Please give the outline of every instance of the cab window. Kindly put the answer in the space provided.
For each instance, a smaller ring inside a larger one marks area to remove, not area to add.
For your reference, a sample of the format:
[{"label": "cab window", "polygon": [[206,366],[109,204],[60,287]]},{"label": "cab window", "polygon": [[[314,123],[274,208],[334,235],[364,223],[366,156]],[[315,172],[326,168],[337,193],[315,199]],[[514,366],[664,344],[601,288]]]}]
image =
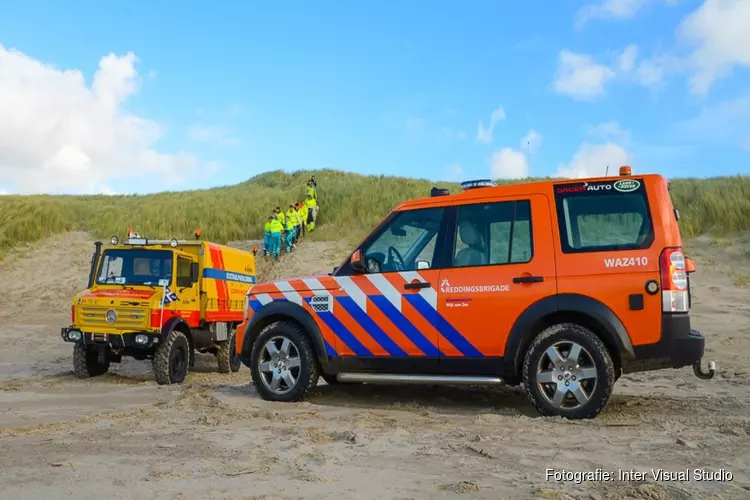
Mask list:
[{"label": "cab window", "polygon": [[398,213],[373,241],[362,249],[365,257],[366,272],[370,273],[421,270],[433,268],[435,263],[437,237],[443,217],[444,208],[434,208],[411,210]]},{"label": "cab window", "polygon": [[520,200],[463,205],[458,208],[457,231],[453,255],[453,267],[464,267],[524,263],[529,262],[533,254],[530,205],[530,200]]},{"label": "cab window", "polygon": [[191,278],[190,274],[191,268],[191,262],[189,259],[182,257],[178,257],[177,262],[177,276],[176,283],[178,287],[188,287],[192,286]]}]

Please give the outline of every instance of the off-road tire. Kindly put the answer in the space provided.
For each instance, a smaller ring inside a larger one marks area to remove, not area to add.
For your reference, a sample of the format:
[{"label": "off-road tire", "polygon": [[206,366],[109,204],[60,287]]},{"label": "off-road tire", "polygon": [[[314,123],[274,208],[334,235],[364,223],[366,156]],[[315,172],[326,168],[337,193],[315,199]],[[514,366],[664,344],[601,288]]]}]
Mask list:
[{"label": "off-road tire", "polygon": [[[282,320],[271,323],[263,329],[253,343],[250,360],[251,379],[257,392],[264,400],[280,402],[296,402],[301,401],[316,387],[320,374],[320,368],[313,348],[310,339],[303,329],[296,323]],[[294,343],[298,350],[301,362],[299,375],[296,384],[293,389],[283,394],[276,394],[264,385],[260,371],[260,359],[265,343],[274,337],[285,337]]]},{"label": "off-road tire", "polygon": [[[153,370],[156,380],[159,385],[179,384],[183,382],[187,373],[190,359],[190,351],[188,339],[182,332],[173,329],[166,341],[158,346],[152,362]],[[178,361],[177,356],[182,357],[181,364],[179,370],[177,365]]]},{"label": "off-road tire", "polygon": [[[544,416],[561,416],[571,420],[595,418],[606,405],[611,395],[615,380],[615,368],[611,357],[606,346],[593,332],[577,324],[567,323],[550,326],[536,336],[526,352],[522,371],[524,387],[527,396],[538,412]],[[597,384],[587,403],[575,409],[569,409],[557,408],[547,401],[537,384],[537,365],[541,357],[547,348],[560,341],[573,341],[582,346],[590,355],[596,367],[597,378]]]},{"label": "off-road tire", "polygon": [[98,362],[98,353],[96,349],[86,349],[86,346],[82,344],[75,344],[73,350],[73,355],[74,373],[77,378],[85,378],[94,377],[102,375],[108,371],[110,363],[108,358],[103,364]]},{"label": "off-road tire", "polygon": [[229,332],[228,339],[219,343],[217,354],[218,368],[218,373],[234,373],[238,372],[241,366],[241,361],[236,351],[235,341],[236,337],[236,331],[234,327],[232,327]]}]

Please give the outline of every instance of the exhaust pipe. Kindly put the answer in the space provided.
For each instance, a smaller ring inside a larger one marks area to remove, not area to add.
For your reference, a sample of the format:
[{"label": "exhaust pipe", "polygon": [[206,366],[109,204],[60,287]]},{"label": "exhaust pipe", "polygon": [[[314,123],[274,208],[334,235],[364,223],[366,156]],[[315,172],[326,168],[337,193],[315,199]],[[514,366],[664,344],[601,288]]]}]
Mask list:
[{"label": "exhaust pipe", "polygon": [[695,375],[699,378],[704,380],[708,380],[714,378],[716,369],[716,365],[714,361],[708,361],[708,371],[706,372],[702,371],[701,362],[700,360],[693,364],[693,370]]},{"label": "exhaust pipe", "polygon": [[504,384],[503,380],[497,377],[483,376],[452,376],[430,375],[416,375],[360,373],[339,373],[336,378],[342,382],[360,382],[373,383],[396,384],[426,384],[449,385],[467,385]]},{"label": "exhaust pipe", "polygon": [[96,266],[101,252],[102,242],[97,240],[94,244],[95,246],[95,250],[92,256],[90,266],[90,271],[87,288],[91,288],[94,282],[96,270]]}]

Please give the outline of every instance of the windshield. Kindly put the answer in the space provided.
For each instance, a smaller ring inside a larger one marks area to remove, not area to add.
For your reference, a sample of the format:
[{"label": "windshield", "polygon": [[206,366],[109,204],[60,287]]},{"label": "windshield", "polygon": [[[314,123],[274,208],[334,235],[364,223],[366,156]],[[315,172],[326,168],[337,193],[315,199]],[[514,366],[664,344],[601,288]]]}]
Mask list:
[{"label": "windshield", "polygon": [[131,250],[112,249],[104,251],[97,275],[96,284],[145,285],[155,285],[159,286],[171,284],[172,274],[173,252],[166,250],[149,250],[145,249]]}]

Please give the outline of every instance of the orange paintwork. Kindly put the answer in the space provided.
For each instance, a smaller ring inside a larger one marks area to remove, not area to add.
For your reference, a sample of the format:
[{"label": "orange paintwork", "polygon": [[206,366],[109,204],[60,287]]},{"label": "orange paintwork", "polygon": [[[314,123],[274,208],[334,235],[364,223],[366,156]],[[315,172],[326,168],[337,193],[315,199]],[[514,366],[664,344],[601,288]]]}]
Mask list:
[{"label": "orange paintwork", "polygon": [[[301,304],[313,317],[334,354],[340,356],[503,356],[510,331],[518,318],[529,306],[543,298],[560,294],[580,294],[597,300],[611,309],[624,325],[634,346],[657,342],[661,335],[662,295],[644,294],[644,284],[650,280],[659,281],[659,256],[664,247],[680,247],[682,243],[665,179],[659,175],[643,175],[585,179],[590,183],[637,179],[645,186],[654,232],[654,242],[645,250],[564,253],[560,246],[561,237],[555,205],[555,189],[567,183],[579,187],[584,180],[550,181],[471,189],[458,194],[407,201],[394,208],[396,212],[423,208],[518,200],[530,200],[532,256],[529,262],[459,268],[455,267],[345,276],[318,276],[282,280],[254,285],[248,293],[248,315],[236,331],[237,350],[241,352],[246,325],[256,310],[272,300],[288,300]],[[314,296],[330,298],[330,310],[315,312],[309,302]],[[632,310],[628,301],[629,294],[643,294],[643,309]],[[543,281],[532,283],[513,283],[514,277],[543,277]],[[414,281],[428,282],[430,287],[405,289],[405,285]],[[346,260],[362,260],[362,252],[358,246]],[[485,287],[476,292],[461,292],[468,287]],[[619,264],[623,258],[639,264]]]}]

